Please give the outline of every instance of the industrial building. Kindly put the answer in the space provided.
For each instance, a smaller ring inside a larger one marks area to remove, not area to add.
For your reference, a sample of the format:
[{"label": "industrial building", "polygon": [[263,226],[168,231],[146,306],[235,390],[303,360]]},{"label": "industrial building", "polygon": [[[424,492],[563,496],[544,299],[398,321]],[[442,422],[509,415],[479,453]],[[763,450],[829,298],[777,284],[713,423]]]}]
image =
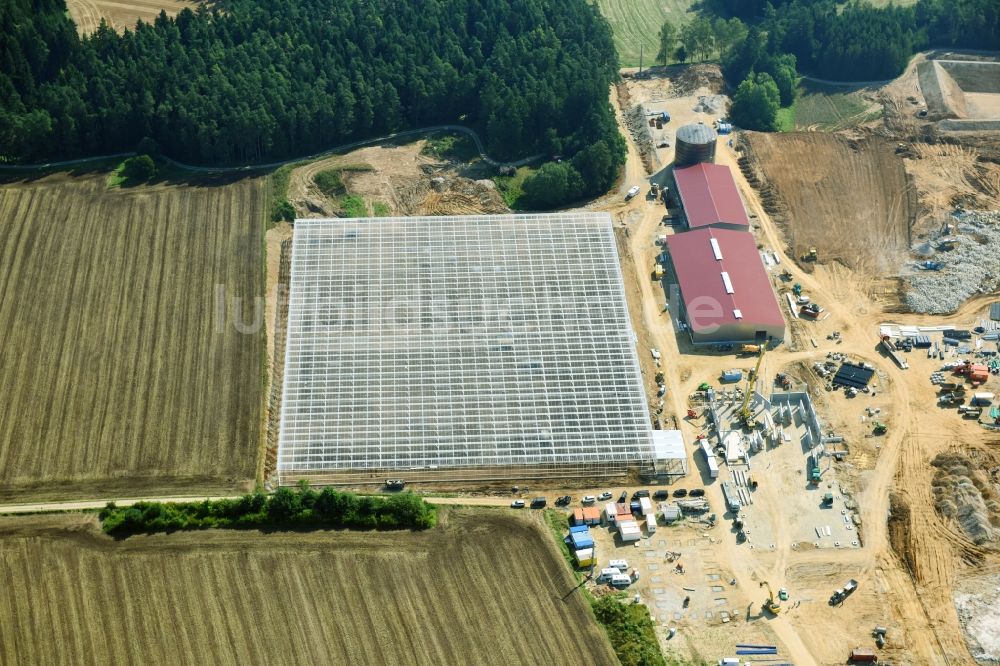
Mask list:
[{"label": "industrial building", "polygon": [[750,225],[743,201],[729,168],[724,165],[700,163],[690,166],[674,169],[673,173],[677,191],[682,207],[686,227],[690,229],[699,229],[711,226],[748,231]]},{"label": "industrial building", "polygon": [[526,215],[297,220],[294,230],[277,470],[280,484],[307,477],[318,483],[365,483],[394,477],[406,481],[452,481],[621,476],[635,469],[652,475],[658,465],[610,217],[602,212]]},{"label": "industrial building", "polygon": [[679,286],[683,305],[682,316],[694,344],[705,344],[780,341],[784,338],[785,322],[752,235],[745,231],[707,227],[668,236],[666,240],[674,275]]}]

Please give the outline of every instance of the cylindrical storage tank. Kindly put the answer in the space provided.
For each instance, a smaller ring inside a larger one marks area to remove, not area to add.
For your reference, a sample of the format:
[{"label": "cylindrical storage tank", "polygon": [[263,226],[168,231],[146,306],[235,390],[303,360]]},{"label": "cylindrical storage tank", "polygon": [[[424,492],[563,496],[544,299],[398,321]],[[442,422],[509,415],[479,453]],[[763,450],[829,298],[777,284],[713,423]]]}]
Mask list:
[{"label": "cylindrical storage tank", "polygon": [[701,123],[693,123],[681,127],[676,131],[675,154],[675,166],[686,166],[701,163],[713,163],[715,158],[717,132],[711,127]]}]

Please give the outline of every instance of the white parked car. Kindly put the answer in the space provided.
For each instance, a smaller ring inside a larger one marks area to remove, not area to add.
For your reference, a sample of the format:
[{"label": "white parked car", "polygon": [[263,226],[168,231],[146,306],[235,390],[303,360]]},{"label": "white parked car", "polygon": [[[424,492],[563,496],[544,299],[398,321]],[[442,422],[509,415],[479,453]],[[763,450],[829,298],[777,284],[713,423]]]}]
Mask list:
[{"label": "white parked car", "polygon": [[524,508],[525,504],[524,500],[516,500],[512,501],[511,506],[513,508]]},{"label": "white parked car", "polygon": [[600,501],[604,501],[612,499],[613,496],[611,492],[604,492],[599,495],[598,498]]},{"label": "white parked car", "polygon": [[587,505],[588,505],[592,504],[596,502],[596,498],[595,496],[587,495],[582,498],[582,504]]},{"label": "white parked car", "polygon": [[627,201],[633,198],[640,193],[640,186],[636,185],[630,188],[627,193],[625,199]]}]

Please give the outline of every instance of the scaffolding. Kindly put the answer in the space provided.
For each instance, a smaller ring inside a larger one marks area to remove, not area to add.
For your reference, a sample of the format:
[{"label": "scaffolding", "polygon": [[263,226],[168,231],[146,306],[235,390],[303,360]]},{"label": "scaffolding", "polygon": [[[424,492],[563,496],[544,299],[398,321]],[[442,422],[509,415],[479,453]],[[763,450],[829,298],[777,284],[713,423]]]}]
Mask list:
[{"label": "scaffolding", "polygon": [[277,469],[281,483],[303,477],[359,479],[383,474],[441,479],[538,478],[596,474],[620,475],[626,467],[652,463],[651,430],[609,215],[595,213],[533,215],[301,220],[295,222],[282,408]]}]

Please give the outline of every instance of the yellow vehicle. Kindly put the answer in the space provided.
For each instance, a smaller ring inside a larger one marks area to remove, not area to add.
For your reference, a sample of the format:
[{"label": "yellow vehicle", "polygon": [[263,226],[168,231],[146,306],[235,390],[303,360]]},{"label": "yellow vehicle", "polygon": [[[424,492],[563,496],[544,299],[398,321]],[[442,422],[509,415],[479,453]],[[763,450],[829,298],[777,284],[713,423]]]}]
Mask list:
[{"label": "yellow vehicle", "polygon": [[758,376],[763,358],[766,352],[766,345],[757,345],[759,352],[758,360],[754,369],[748,376],[747,386],[744,392],[744,397],[738,413],[741,421],[746,428],[751,429],[755,427],[756,421],[750,407],[754,384]]},{"label": "yellow vehicle", "polygon": [[664,274],[664,267],[660,264],[656,264],[654,268],[653,273],[654,279],[659,280],[663,278]]},{"label": "yellow vehicle", "polygon": [[771,614],[776,615],[780,613],[781,609],[780,603],[776,600],[768,582],[766,581],[761,581],[760,587],[766,587],[768,591],[768,599],[763,604],[763,609]]},{"label": "yellow vehicle", "polygon": [[752,344],[743,344],[741,347],[741,353],[746,354],[759,354],[761,351],[762,345]]}]

